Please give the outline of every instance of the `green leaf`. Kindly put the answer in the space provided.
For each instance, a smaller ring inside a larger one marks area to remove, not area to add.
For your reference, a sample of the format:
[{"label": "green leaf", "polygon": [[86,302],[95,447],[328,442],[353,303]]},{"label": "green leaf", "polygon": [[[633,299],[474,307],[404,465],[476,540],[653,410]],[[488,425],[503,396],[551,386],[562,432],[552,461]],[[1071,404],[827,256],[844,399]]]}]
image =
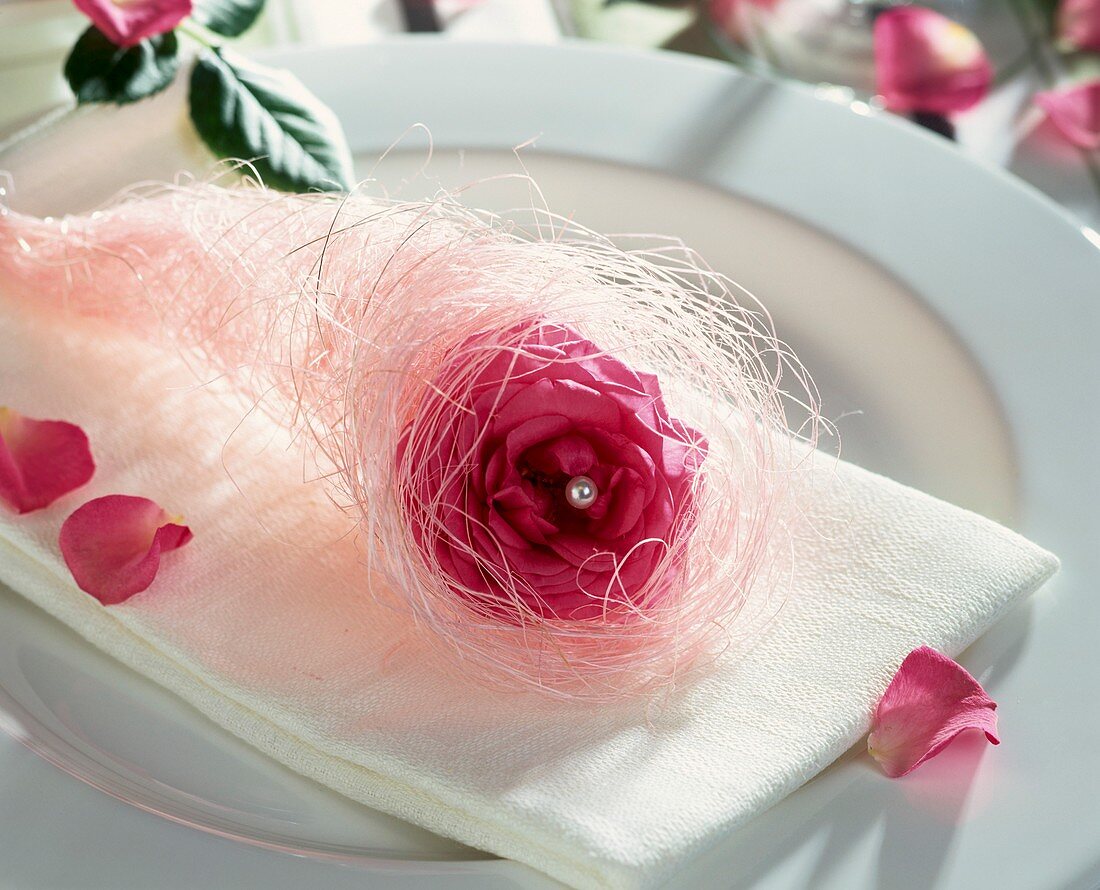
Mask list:
[{"label": "green leaf", "polygon": [[226,37],[237,37],[249,29],[256,21],[264,6],[265,0],[195,0],[192,13],[193,20],[212,31]]},{"label": "green leaf", "polygon": [[197,60],[190,81],[190,111],[196,130],[218,157],[249,160],[268,186],[298,192],[313,190],[332,191],[350,189],[352,174],[350,151],[335,115],[290,74],[229,57],[222,49],[205,50]]},{"label": "green leaf", "polygon": [[118,47],[93,25],[87,29],[78,40],[65,63],[64,74],[79,103],[105,103],[127,104],[150,96],[170,85],[179,65],[178,42],[173,31],[149,38],[130,48]]}]

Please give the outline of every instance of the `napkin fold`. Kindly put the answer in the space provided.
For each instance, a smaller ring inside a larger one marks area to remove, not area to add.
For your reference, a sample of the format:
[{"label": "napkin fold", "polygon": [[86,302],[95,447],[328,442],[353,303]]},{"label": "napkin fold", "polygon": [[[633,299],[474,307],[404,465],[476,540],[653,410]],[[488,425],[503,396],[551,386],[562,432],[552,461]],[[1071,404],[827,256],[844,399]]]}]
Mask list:
[{"label": "napkin fold", "polygon": [[[71,420],[87,430],[99,468],[92,483],[42,511],[20,517],[0,508],[0,579],[127,665],[174,691],[219,724],[277,760],[349,797],[494,854],[520,860],[578,888],[640,888],[661,884],[687,859],[795,789],[861,738],[876,702],[904,655],[922,643],[954,655],[1054,572],[1055,558],[1002,526],[852,466],[824,458],[806,483],[779,574],[788,580],[784,607],[750,646],[730,649],[711,670],[671,696],[599,707],[489,691],[467,681],[399,614],[371,600],[350,520],[327,499],[293,442],[217,383],[199,386],[181,359],[89,322],[26,307],[0,282],[0,402],[32,416]],[[196,537],[185,549],[167,556],[152,587],[120,606],[105,608],[76,588],[59,554],[56,535],[65,516],[88,498],[110,493],[143,495],[184,516]]]}]

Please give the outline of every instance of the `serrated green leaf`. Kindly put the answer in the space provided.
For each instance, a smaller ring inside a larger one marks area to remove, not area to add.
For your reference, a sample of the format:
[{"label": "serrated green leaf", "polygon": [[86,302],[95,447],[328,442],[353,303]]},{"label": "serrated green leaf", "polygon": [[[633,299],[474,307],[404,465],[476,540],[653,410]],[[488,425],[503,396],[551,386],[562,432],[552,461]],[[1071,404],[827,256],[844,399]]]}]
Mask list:
[{"label": "serrated green leaf", "polygon": [[79,103],[106,103],[127,104],[153,95],[168,86],[172,81],[179,65],[178,42],[173,31],[144,40],[129,49],[116,46],[101,32],[93,26],[87,29],[78,40],[65,63],[64,74]]},{"label": "serrated green leaf", "polygon": [[216,33],[228,37],[237,37],[249,29],[255,22],[264,7],[265,0],[195,0],[192,13],[194,21]]},{"label": "serrated green leaf", "polygon": [[271,69],[228,56],[222,49],[204,51],[196,62],[190,81],[190,113],[199,135],[219,157],[249,160],[268,185],[291,192],[349,190],[352,176],[351,161],[344,134],[333,113],[288,72]]}]

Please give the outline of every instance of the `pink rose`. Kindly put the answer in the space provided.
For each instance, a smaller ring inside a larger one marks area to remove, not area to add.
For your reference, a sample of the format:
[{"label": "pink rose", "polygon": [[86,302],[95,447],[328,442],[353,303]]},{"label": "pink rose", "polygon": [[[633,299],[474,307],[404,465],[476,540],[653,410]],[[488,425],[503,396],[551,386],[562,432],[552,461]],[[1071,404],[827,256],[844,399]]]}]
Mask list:
[{"label": "pink rose", "polygon": [[974,105],[988,93],[993,77],[992,66],[979,40],[968,28],[934,11],[916,6],[901,6],[889,9],[876,17],[873,37],[877,89],[891,110],[906,112],[912,111],[946,114],[964,110]]},{"label": "pink rose", "polygon": [[1100,77],[1091,80],[1036,94],[1035,103],[1043,109],[1058,132],[1073,145],[1084,150],[1100,150]]},{"label": "pink rose", "polygon": [[192,12],[192,0],[74,0],[74,5],[91,20],[96,27],[114,44],[121,47],[132,47],[146,38],[170,31]]},{"label": "pink rose", "polygon": [[1100,51],[1100,0],[1062,0],[1057,13],[1057,32],[1060,39],[1073,48]]},{"label": "pink rose", "polygon": [[526,611],[545,618],[590,619],[654,602],[675,578],[693,513],[693,480],[708,448],[702,435],[668,414],[656,376],[635,371],[565,326],[541,324],[504,338],[474,337],[445,359],[415,417],[403,433],[397,456],[399,475],[410,480],[403,499],[414,538],[427,559],[449,578],[452,589],[497,616],[519,617]]}]

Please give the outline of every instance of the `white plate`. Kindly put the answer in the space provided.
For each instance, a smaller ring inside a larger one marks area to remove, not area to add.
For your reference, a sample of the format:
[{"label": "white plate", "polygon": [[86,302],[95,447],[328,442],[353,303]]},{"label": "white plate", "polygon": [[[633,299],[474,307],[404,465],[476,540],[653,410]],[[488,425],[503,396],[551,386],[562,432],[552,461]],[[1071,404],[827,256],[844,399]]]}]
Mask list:
[{"label": "white plate", "polygon": [[[798,89],[742,76],[727,66],[670,55],[581,47],[471,46],[432,40],[402,40],[360,48],[314,49],[278,56],[337,110],[364,165],[417,121],[429,126],[436,150],[427,178],[415,176],[425,159],[423,134],[415,130],[377,171],[382,182],[409,195],[521,168],[510,149],[539,136],[520,156],[556,210],[600,230],[677,234],[762,297],[821,384],[830,416],[839,417],[846,457],[1012,524],[1064,558],[1065,571],[1032,605],[1011,615],[964,658],[1002,704],[1003,746],[993,754],[964,741],[910,779],[889,783],[856,752],[700,860],[678,881],[685,886],[948,887],[990,883],[1011,887],[1093,886],[1100,875],[1100,767],[1091,752],[1100,736],[1100,712],[1093,706],[1100,676],[1091,641],[1100,617],[1097,547],[1100,476],[1093,470],[1099,404],[1092,388],[1100,370],[1100,237],[1075,227],[1057,208],[1014,180],[970,162],[945,143],[893,119],[876,120]],[[160,690],[109,661],[6,592],[0,596],[0,704],[4,722],[64,769],[128,802],[219,836],[214,838],[145,817],[44,769],[12,743],[0,744],[0,863],[15,886],[327,886],[412,887],[441,875],[451,887],[539,887],[551,883],[518,865],[493,860],[342,800],[257,755]],[[0,155],[0,166],[15,172],[14,206],[51,214],[88,205],[134,178],[171,176],[181,166],[178,95],[157,104],[67,121]],[[515,180],[479,185],[467,199],[502,209],[531,199]],[[86,157],[79,176],[49,160]],[[116,145],[104,161],[95,146]]]}]

